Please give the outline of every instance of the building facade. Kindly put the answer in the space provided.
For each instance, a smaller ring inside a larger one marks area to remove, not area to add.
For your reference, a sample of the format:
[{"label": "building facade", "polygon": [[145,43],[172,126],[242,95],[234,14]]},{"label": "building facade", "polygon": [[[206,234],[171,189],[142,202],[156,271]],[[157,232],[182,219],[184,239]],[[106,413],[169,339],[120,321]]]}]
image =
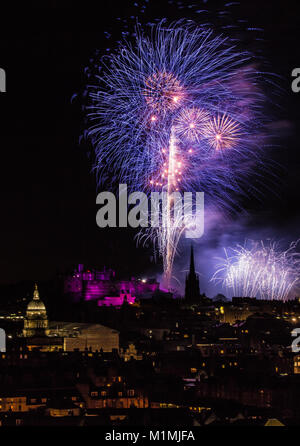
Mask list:
[{"label": "building facade", "polygon": [[73,301],[97,301],[97,306],[120,306],[126,302],[130,304],[134,303],[136,298],[143,297],[152,297],[153,293],[159,289],[159,283],[154,279],[138,279],[133,277],[129,280],[117,280],[116,275],[114,270],[105,268],[101,271],[95,269],[91,270],[85,269],[83,264],[79,264],[72,274],[66,275],[64,279],[64,293],[70,296]]}]

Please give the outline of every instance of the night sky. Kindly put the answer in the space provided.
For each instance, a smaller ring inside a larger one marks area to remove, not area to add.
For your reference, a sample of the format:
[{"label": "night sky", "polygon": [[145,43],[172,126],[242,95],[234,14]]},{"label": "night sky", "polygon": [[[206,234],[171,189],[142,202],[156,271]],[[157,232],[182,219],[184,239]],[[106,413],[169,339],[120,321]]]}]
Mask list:
[{"label": "night sky", "polygon": [[[225,217],[219,213],[207,220],[205,236],[196,244],[196,262],[200,277],[200,287],[211,296],[219,291],[207,282],[214,268],[215,256],[221,254],[222,246],[229,246],[246,238],[275,238],[287,243],[300,237],[300,152],[299,148],[300,126],[300,95],[291,91],[291,71],[300,65],[299,34],[300,16],[296,1],[243,1],[238,5],[222,8],[225,3],[211,0],[190,2],[186,1],[170,3],[166,0],[133,1],[99,2],[106,7],[95,11],[84,2],[81,10],[59,7],[60,2],[51,1],[52,7],[26,9],[17,21],[13,10],[0,18],[7,26],[0,28],[0,67],[5,69],[7,74],[7,93],[0,95],[0,139],[2,167],[1,232],[0,283],[13,283],[23,280],[43,280],[53,278],[57,271],[67,270],[78,262],[97,267],[105,265],[117,268],[120,274],[153,274],[161,268],[151,262],[151,248],[136,248],[133,231],[117,229],[102,230],[96,226],[96,183],[92,168],[92,157],[87,143],[79,141],[84,125],[80,98],[87,80],[83,71],[98,48],[102,53],[113,46],[113,39],[105,39],[105,30],[118,38],[125,18],[130,29],[135,22],[131,17],[140,16],[142,23],[166,16],[170,21],[185,16],[201,23],[202,17],[196,10],[209,9],[211,22],[215,20],[217,10],[230,10],[232,24],[238,18],[248,20],[248,26],[263,28],[262,41],[250,40],[249,44],[265,58],[268,70],[281,76],[279,83],[282,90],[279,95],[274,95],[274,129],[278,136],[275,141],[276,147],[268,155],[278,166],[273,184],[260,199],[248,200],[244,205],[244,212]],[[178,278],[187,267],[188,247],[186,243],[176,264]]]}]

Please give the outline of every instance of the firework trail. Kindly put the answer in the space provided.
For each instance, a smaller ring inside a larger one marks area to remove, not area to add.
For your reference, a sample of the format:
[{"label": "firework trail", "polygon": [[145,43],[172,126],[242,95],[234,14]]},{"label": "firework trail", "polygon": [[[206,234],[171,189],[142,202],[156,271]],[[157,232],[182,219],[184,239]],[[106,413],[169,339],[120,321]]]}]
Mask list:
[{"label": "firework trail", "polygon": [[[100,183],[115,189],[119,183],[127,183],[129,191],[143,191],[149,195],[153,191],[167,191],[169,197],[166,212],[170,216],[173,201],[171,196],[174,191],[204,192],[206,207],[210,203],[230,210],[236,202],[236,197],[246,193],[249,182],[249,176],[254,166],[262,165],[262,153],[265,119],[261,109],[265,98],[258,88],[259,73],[251,63],[251,55],[234,47],[226,37],[217,35],[206,26],[198,26],[179,21],[168,26],[163,21],[151,28],[150,35],[146,35],[141,28],[137,26],[135,43],[124,41],[116,52],[99,60],[99,71],[87,89],[88,104],[87,109],[88,127],[86,133],[94,148],[96,157],[96,167]],[[152,240],[163,259],[166,283],[169,287],[172,271],[172,266],[179,239],[185,228],[184,223],[175,225],[169,217],[167,228],[150,228],[139,234],[139,240]]]},{"label": "firework trail", "polygon": [[250,241],[250,247],[237,245],[235,248],[231,249],[232,255],[228,255],[228,251],[225,248],[225,256],[211,280],[217,282],[221,282],[225,288],[235,296],[244,297],[255,297],[270,300],[286,300],[290,298],[293,291],[295,291],[300,279],[300,253],[296,251],[299,240],[291,243],[288,249],[284,251],[280,248],[279,244],[275,242],[269,242],[266,244],[262,241],[258,242]]}]

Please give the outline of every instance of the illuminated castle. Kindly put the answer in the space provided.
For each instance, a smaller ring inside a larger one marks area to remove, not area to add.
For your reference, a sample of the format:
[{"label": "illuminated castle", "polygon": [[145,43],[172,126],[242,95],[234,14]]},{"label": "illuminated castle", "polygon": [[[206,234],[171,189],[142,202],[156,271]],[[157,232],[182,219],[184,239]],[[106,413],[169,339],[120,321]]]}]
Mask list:
[{"label": "illuminated castle", "polygon": [[87,301],[96,300],[99,306],[120,306],[126,302],[130,304],[134,303],[136,298],[143,297],[152,297],[153,293],[159,289],[159,283],[154,279],[137,279],[133,277],[129,280],[117,280],[115,277],[115,271],[111,269],[101,271],[95,270],[85,270],[83,265],[80,263],[73,273],[65,277],[64,284],[64,290],[65,294],[70,295],[74,301]]},{"label": "illuminated castle", "polygon": [[23,335],[26,337],[43,336],[47,336],[49,333],[49,324],[47,316],[46,308],[44,304],[40,299],[37,284],[35,284],[35,290],[34,288],[33,299],[29,303],[27,307],[26,315],[24,320],[24,324]]}]

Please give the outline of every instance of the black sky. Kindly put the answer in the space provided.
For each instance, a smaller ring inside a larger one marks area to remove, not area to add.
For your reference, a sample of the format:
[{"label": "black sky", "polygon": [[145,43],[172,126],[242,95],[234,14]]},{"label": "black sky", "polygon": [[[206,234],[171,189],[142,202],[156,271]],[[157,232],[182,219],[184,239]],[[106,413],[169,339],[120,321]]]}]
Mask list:
[{"label": "black sky", "polygon": [[[67,269],[77,262],[84,262],[92,266],[108,265],[118,268],[122,274],[133,272],[139,274],[156,268],[150,261],[151,249],[136,249],[131,231],[110,230],[110,235],[96,227],[96,182],[91,170],[93,165],[84,145],[78,143],[83,126],[80,102],[76,99],[71,103],[72,94],[82,92],[85,81],[84,69],[97,48],[102,51],[111,46],[104,36],[104,31],[111,30],[118,34],[117,17],[126,18],[140,14],[143,21],[166,17],[171,20],[182,16],[200,20],[188,6],[195,4],[202,8],[217,8],[222,2],[206,1],[184,2],[150,1],[144,12],[142,6],[146,2],[122,0],[121,4],[116,2],[100,2],[97,10],[84,2],[80,10],[59,7],[60,2],[51,1],[52,8],[29,8],[25,10],[10,11],[1,18],[0,41],[0,67],[7,71],[7,93],[0,95],[0,138],[2,173],[0,283],[51,278],[57,270]],[[274,98],[283,108],[276,110],[278,120],[287,123],[285,130],[281,129],[280,147],[270,155],[280,164],[277,193],[266,193],[262,202],[247,202],[248,216],[234,218],[234,224],[221,228],[222,221],[216,223],[198,251],[198,257],[218,251],[225,239],[230,242],[255,234],[272,237],[286,237],[290,241],[299,237],[300,168],[299,131],[300,111],[300,93],[296,94],[291,91],[291,70],[300,66],[299,33],[299,8],[296,1],[248,1],[232,8],[237,17],[248,20],[250,26],[264,28],[264,40],[259,46],[272,71],[282,76],[282,96]],[[186,259],[184,252],[178,268],[184,269]]]}]

